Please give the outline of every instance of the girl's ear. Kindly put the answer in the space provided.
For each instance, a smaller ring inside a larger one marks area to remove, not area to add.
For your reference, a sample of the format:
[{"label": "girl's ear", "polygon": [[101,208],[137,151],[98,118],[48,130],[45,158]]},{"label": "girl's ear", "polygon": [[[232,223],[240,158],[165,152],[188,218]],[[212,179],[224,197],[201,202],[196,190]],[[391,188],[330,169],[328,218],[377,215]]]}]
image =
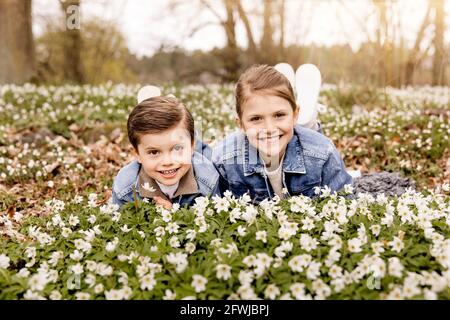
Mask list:
[{"label": "girl's ear", "polygon": [[297,123],[298,122],[298,118],[300,113],[300,106],[301,105],[297,104],[297,108],[294,112],[294,123]]},{"label": "girl's ear", "polygon": [[241,129],[243,129],[242,124],[242,122],[239,117],[236,117],[235,120],[237,126]]}]

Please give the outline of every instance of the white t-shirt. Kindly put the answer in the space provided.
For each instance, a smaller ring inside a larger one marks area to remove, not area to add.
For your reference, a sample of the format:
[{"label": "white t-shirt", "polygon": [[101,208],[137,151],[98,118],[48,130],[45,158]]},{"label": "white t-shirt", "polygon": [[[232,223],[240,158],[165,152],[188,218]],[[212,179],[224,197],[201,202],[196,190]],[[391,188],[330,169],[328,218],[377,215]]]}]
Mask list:
[{"label": "white t-shirt", "polygon": [[269,179],[270,183],[275,194],[279,196],[282,199],[284,196],[282,190],[283,190],[282,173],[282,166],[284,158],[284,156],[279,165],[276,169],[272,171],[268,171],[263,159],[262,158],[264,165],[264,170],[266,174]]},{"label": "white t-shirt", "polygon": [[178,188],[179,184],[179,182],[176,183],[176,184],[169,186],[168,186],[161,184],[157,181],[156,182],[160,188],[163,193],[170,199],[172,199],[174,195]]}]

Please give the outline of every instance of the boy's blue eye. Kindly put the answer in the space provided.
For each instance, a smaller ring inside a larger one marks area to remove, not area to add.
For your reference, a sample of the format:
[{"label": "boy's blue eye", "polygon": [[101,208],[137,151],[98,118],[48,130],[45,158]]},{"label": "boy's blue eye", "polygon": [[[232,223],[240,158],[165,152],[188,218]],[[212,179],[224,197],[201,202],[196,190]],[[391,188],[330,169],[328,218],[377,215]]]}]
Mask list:
[{"label": "boy's blue eye", "polygon": [[176,145],[174,148],[175,151],[179,151],[183,150],[183,146],[181,145]]}]

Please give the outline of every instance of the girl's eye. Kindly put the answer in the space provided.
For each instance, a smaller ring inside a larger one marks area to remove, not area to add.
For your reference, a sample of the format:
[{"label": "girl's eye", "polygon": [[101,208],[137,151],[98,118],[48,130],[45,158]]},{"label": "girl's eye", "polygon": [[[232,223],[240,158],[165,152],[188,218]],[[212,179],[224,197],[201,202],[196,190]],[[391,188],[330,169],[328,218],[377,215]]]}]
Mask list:
[{"label": "girl's eye", "polygon": [[285,116],[285,114],[283,113],[279,113],[274,116],[278,118]]},{"label": "girl's eye", "polygon": [[251,122],[259,121],[261,118],[262,117],[253,117],[251,118],[250,119]]},{"label": "girl's eye", "polygon": [[183,150],[183,146],[181,145],[176,145],[174,148],[175,151],[179,151]]}]

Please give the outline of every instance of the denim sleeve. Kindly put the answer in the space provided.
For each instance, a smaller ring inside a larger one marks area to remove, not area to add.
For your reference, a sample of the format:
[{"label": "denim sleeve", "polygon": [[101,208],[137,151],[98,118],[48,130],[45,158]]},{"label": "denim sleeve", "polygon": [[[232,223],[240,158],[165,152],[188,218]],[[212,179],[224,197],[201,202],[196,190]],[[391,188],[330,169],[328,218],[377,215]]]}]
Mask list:
[{"label": "denim sleeve", "polygon": [[205,143],[201,140],[200,139],[196,139],[195,141],[195,145],[194,147],[195,151],[201,154],[207,158],[207,159],[211,160],[212,156],[212,149],[209,145]]},{"label": "denim sleeve", "polygon": [[346,171],[345,165],[338,151],[335,147],[331,141],[331,146],[329,150],[329,156],[327,160],[324,165],[322,173],[322,186],[327,185],[331,190],[331,192],[338,191],[343,188],[347,184],[353,184],[352,178]]},{"label": "denim sleeve", "polygon": [[122,200],[118,198],[116,193],[113,188],[111,197],[111,201],[114,205],[115,204],[119,205],[120,208],[124,203],[125,205],[125,201]]},{"label": "denim sleeve", "polygon": [[225,191],[230,190],[229,184],[227,179],[226,172],[223,167],[224,165],[225,164],[220,164],[214,163],[214,165],[216,168],[219,174],[219,176],[218,189],[222,197],[225,192]]}]

